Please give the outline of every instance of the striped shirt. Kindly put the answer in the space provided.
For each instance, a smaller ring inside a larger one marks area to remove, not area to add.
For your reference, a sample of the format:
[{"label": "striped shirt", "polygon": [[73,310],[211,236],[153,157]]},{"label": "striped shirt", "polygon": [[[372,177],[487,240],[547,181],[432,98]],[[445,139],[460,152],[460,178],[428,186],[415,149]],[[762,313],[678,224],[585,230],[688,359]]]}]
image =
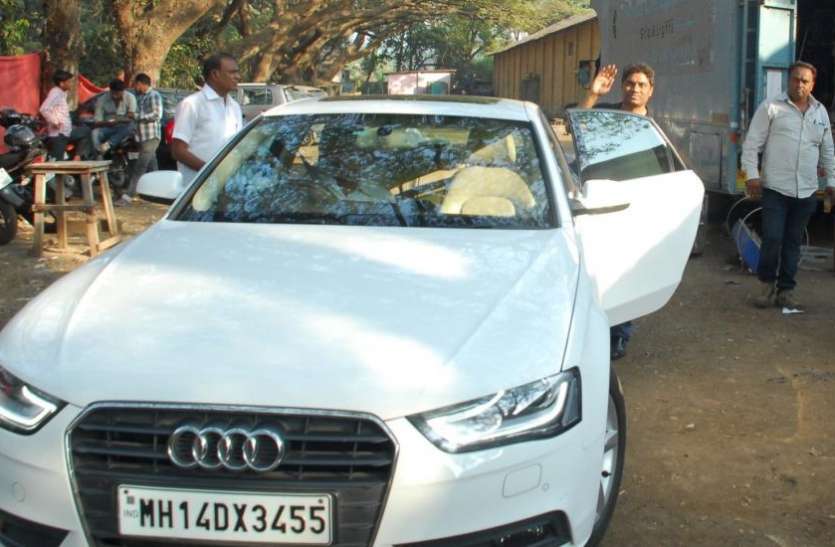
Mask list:
[{"label": "striped shirt", "polygon": [[146,93],[138,95],[136,120],[137,124],[137,134],[140,142],[161,138],[161,121],[163,113],[163,100],[159,93],[153,89],[149,89]]}]

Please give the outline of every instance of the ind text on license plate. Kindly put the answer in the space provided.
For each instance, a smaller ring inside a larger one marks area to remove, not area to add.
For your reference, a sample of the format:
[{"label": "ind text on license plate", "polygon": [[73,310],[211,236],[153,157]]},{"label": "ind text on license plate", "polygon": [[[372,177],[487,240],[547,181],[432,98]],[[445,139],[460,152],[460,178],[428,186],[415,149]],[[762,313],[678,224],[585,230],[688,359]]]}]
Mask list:
[{"label": "ind text on license plate", "polygon": [[246,542],[327,545],[332,543],[332,501],[329,494],[282,494],[154,488],[125,485],[120,485],[118,493],[118,514],[120,534],[130,536],[166,537],[227,542],[233,541]]}]

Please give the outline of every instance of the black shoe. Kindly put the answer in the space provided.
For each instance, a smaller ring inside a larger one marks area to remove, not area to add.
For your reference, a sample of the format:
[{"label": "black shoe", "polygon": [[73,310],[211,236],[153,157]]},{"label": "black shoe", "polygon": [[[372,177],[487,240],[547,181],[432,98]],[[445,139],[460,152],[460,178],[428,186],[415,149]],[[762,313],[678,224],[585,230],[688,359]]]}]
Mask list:
[{"label": "black shoe", "polygon": [[618,360],[622,358],[626,355],[626,346],[627,342],[626,339],[621,336],[616,336],[611,338],[610,353],[610,359],[613,361]]}]

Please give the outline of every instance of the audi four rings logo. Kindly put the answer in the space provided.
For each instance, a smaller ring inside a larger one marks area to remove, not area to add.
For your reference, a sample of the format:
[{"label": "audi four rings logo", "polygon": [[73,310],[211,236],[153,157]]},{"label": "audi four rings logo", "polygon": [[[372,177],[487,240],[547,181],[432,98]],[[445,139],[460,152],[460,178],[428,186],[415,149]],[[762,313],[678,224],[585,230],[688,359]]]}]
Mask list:
[{"label": "audi four rings logo", "polygon": [[187,469],[198,467],[211,470],[224,468],[233,471],[242,471],[248,469],[258,472],[266,472],[274,470],[281,462],[286,452],[285,443],[280,432],[276,427],[266,426],[251,430],[244,427],[225,428],[218,426],[206,426],[202,427],[190,424],[186,424],[178,427],[169,438],[167,452],[170,459],[176,466]]}]

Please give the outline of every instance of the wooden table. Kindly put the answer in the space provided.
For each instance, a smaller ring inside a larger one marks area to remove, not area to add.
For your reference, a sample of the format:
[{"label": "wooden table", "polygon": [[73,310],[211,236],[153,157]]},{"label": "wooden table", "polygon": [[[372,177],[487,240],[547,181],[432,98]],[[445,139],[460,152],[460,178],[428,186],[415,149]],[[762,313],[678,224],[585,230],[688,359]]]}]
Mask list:
[{"label": "wooden table", "polygon": [[[66,213],[73,211],[83,212],[86,216],[86,232],[90,257],[95,256],[100,252],[116,244],[121,240],[115,215],[107,174],[111,161],[60,161],[31,164],[27,167],[27,171],[34,176],[34,203],[32,208],[34,215],[34,229],[32,255],[42,256],[44,228],[44,213],[53,213],[57,223],[58,250],[67,250],[68,241]],[[59,175],[76,175],[80,176],[83,199],[81,203],[67,204],[65,198],[64,177]],[[110,237],[100,242],[97,209],[92,186],[94,178],[100,183],[101,206],[104,210]],[[49,174],[55,175],[55,204],[46,204],[46,176]]]}]

